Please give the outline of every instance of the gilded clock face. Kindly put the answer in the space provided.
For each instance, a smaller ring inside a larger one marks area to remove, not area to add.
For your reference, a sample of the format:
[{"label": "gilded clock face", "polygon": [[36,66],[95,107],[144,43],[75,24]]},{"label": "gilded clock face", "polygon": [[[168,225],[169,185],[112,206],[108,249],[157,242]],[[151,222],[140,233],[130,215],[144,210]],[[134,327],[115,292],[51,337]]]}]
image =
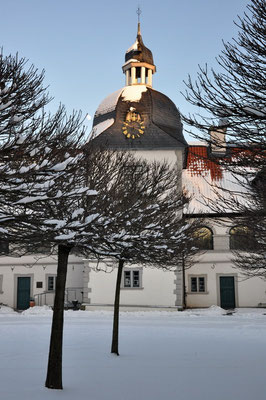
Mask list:
[{"label": "gilded clock face", "polygon": [[123,124],[122,128],[123,134],[124,134],[126,138],[131,139],[139,138],[144,134],[145,128],[144,123],[142,119],[140,113],[136,112],[129,111],[126,116],[126,118]]}]

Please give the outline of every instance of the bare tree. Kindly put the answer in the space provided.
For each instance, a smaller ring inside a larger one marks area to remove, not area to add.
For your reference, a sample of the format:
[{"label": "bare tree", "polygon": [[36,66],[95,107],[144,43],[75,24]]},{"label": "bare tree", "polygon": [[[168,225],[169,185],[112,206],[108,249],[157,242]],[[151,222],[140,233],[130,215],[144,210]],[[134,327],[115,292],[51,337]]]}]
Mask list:
[{"label": "bare tree", "polygon": [[[99,256],[109,256],[118,260],[118,264],[114,308],[113,330],[111,352],[119,356],[118,345],[119,317],[120,291],[121,281],[124,264],[138,263],[164,269],[181,269],[181,263],[184,256],[192,255],[198,250],[193,246],[194,240],[192,233],[198,225],[199,221],[189,224],[182,215],[183,204],[188,201],[182,194],[180,177],[176,168],[172,168],[166,163],[149,163],[142,159],[138,159],[123,152],[119,157],[119,168],[111,169],[116,172],[104,189],[107,200],[105,206],[106,213],[105,218],[105,223],[98,227],[97,231],[101,239],[101,247],[91,249]],[[100,193],[96,184],[97,192]]]},{"label": "bare tree", "polygon": [[[29,71],[24,72],[25,62],[11,57],[0,60],[1,67],[11,71],[10,78],[6,77],[1,84],[1,102],[5,115],[0,121],[2,139],[0,150],[2,161],[0,165],[0,195],[1,235],[11,241],[14,253],[21,254],[29,253],[38,246],[49,245],[57,248],[58,265],[56,289],[46,384],[47,388],[62,389],[62,354],[64,295],[68,257],[71,250],[75,248],[84,253],[92,252],[98,255],[107,253],[117,257],[122,254],[122,259],[133,259],[133,255],[126,249],[128,244],[133,243],[133,248],[148,251],[152,245],[156,263],[160,260],[159,254],[164,248],[166,260],[172,258],[170,243],[166,245],[166,239],[176,241],[180,232],[180,211],[182,204],[178,182],[165,164],[151,166],[146,162],[135,159],[133,155],[122,153],[102,152],[91,149],[89,145],[84,146],[85,138],[80,114],[74,113],[69,118],[62,107],[53,115],[47,114],[43,108],[49,100],[41,86],[43,75],[39,76],[32,66]],[[159,215],[168,212],[169,224]],[[28,97],[20,99],[24,91],[28,93]]]},{"label": "bare tree", "polygon": [[[242,267],[243,271],[252,274],[255,259],[259,265],[261,273],[265,274],[266,265],[265,248],[265,195],[266,187],[265,180],[266,156],[265,129],[266,111],[265,60],[266,50],[265,42],[266,32],[266,4],[264,0],[251,0],[243,17],[238,19],[236,24],[239,29],[238,37],[231,43],[224,43],[224,49],[217,59],[219,73],[213,69],[209,70],[207,66],[199,68],[197,79],[194,83],[189,75],[186,86],[185,98],[194,106],[198,107],[203,111],[199,114],[183,116],[184,121],[191,126],[198,129],[199,133],[191,132],[194,137],[205,140],[212,147],[225,151],[225,143],[223,139],[225,131],[232,143],[231,152],[213,158],[225,169],[231,171],[238,183],[241,197],[245,191],[250,202],[239,201],[236,191],[229,197],[225,195],[226,200],[219,207],[216,211],[227,210],[230,201],[230,208],[234,213],[234,224],[246,225],[254,235],[257,243],[250,255],[245,255],[246,262],[240,261],[241,252],[237,252],[235,260],[238,266]],[[253,184],[258,180],[260,176],[260,185]],[[240,215],[240,220],[235,219]]]},{"label": "bare tree", "polygon": [[[19,255],[32,252],[33,249],[44,244],[58,246],[58,278],[52,328],[51,342],[49,359],[53,360],[50,370],[54,367],[54,377],[47,386],[57,388],[62,388],[61,370],[62,360],[62,351],[60,354],[60,343],[62,347],[62,338],[64,291],[68,253],[73,246],[68,234],[60,235],[60,231],[66,225],[64,232],[68,231],[71,223],[74,224],[77,212],[68,219],[66,206],[71,205],[73,210],[81,196],[95,194],[87,188],[84,175],[77,174],[80,159],[82,159],[81,148],[85,140],[84,132],[80,113],[73,113],[69,118],[62,105],[54,115],[46,113],[44,108],[50,100],[42,85],[44,74],[40,73],[32,66],[26,71],[26,60],[11,56],[7,57],[0,56],[0,140],[0,153],[1,157],[0,172],[0,205],[1,237],[9,240],[12,245],[12,251]],[[54,224],[53,218],[59,217],[64,208],[65,213],[60,222]]]},{"label": "bare tree", "polygon": [[64,107],[60,106],[57,112],[53,115],[46,113],[44,108],[50,100],[46,90],[42,85],[44,76],[44,72],[39,73],[32,65],[26,70],[27,64],[26,60],[11,56],[5,57],[1,54],[0,59],[0,152],[1,159],[0,168],[0,220],[5,226],[2,230],[2,235],[10,224],[11,228],[14,220],[18,221],[26,217],[24,204],[31,201],[38,201],[43,195],[53,196],[53,185],[56,172],[54,168],[63,157],[65,162],[70,161],[70,154],[66,152],[66,148],[72,149],[73,155],[84,137],[84,131],[81,127],[82,122],[80,113],[75,113],[71,116],[67,117]]},{"label": "bare tree", "polygon": [[[239,217],[234,219],[236,227],[232,229],[234,233],[233,238],[232,248],[235,257],[234,262],[237,267],[242,270],[245,275],[249,277],[257,276],[265,278],[266,276],[266,252],[265,248],[266,238],[265,220],[266,200],[266,177],[265,175],[266,169],[263,167],[252,182],[252,190],[249,194],[251,198],[250,201],[253,207],[253,208],[244,207],[240,205],[239,209],[241,212]],[[256,212],[253,211],[255,207]]]}]

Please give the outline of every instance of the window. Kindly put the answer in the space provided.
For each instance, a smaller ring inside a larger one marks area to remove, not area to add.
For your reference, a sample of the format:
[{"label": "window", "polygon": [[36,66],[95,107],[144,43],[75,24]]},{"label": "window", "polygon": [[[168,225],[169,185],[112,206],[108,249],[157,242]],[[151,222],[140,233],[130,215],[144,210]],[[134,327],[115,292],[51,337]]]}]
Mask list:
[{"label": "window", "polygon": [[48,276],[47,279],[47,291],[55,291],[56,280],[56,276],[55,275],[53,276]]},{"label": "window", "polygon": [[3,275],[0,275],[0,293],[3,293],[2,287],[3,285]]},{"label": "window", "polygon": [[43,286],[43,282],[39,281],[37,282],[36,283],[36,288],[42,288]]},{"label": "window", "polygon": [[201,250],[213,250],[213,233],[211,229],[207,227],[203,226],[196,230],[194,234],[195,240],[196,241],[195,246],[197,247]]},{"label": "window", "polygon": [[204,276],[190,276],[190,292],[193,293],[206,293],[206,277]]},{"label": "window", "polygon": [[1,239],[0,242],[0,254],[8,254],[9,252],[9,244],[7,240]]},{"label": "window", "polygon": [[142,271],[139,267],[139,269],[125,269],[123,275],[122,289],[123,288],[141,288],[142,284],[141,279]]},{"label": "window", "polygon": [[254,250],[256,247],[256,242],[254,236],[253,236],[251,231],[248,227],[244,226],[236,226],[232,228],[231,228],[229,233],[230,235],[230,249],[233,250]]},{"label": "window", "polygon": [[124,271],[124,287],[131,287],[131,272],[129,271]]},{"label": "window", "polygon": [[42,244],[44,245],[31,245],[27,246],[27,250],[28,254],[49,254],[51,251],[51,246],[47,244]]}]

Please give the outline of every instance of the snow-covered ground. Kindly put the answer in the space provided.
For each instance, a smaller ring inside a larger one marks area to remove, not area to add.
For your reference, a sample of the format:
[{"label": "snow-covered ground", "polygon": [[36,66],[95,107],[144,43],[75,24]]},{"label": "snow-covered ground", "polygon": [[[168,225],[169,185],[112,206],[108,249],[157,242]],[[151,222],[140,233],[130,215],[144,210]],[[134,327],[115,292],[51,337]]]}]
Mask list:
[{"label": "snow-covered ground", "polygon": [[195,310],[183,312],[121,312],[120,347],[120,357],[110,354],[112,319],[112,312],[88,311],[65,311],[64,355],[63,360],[63,391],[44,389],[52,310],[36,307],[19,315],[4,306],[0,310],[0,391],[2,400],[52,400],[56,399],[73,400],[208,400],[264,400],[266,396],[266,309],[242,309],[231,315],[224,315],[224,311],[217,307],[204,310]]}]

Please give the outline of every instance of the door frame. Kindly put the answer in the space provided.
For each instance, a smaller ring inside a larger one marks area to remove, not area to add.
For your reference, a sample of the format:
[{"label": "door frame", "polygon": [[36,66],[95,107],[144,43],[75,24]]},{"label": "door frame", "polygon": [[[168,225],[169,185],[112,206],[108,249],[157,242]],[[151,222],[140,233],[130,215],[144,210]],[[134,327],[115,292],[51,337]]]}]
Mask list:
[{"label": "door frame", "polygon": [[232,277],[234,278],[234,282],[235,300],[235,307],[237,308],[239,307],[238,290],[238,283],[237,285],[238,280],[238,278],[237,280],[238,274],[236,273],[217,273],[216,276],[217,294],[217,305],[221,307],[221,302],[220,283],[220,277]]},{"label": "door frame", "polygon": [[14,307],[16,310],[17,306],[17,298],[18,282],[18,278],[23,277],[31,278],[30,279],[30,297],[34,296],[33,295],[33,288],[34,274],[14,274]]}]

